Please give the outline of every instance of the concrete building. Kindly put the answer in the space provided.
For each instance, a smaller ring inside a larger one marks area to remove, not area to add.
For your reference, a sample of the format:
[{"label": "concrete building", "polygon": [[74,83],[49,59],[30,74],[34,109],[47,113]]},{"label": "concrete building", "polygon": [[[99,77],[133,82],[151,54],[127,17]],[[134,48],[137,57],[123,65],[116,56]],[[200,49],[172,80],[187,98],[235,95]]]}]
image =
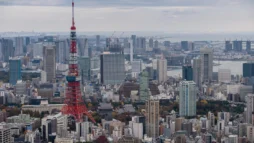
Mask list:
[{"label": "concrete building", "polygon": [[233,47],[232,48],[232,43],[229,41],[225,41],[225,51],[231,51]]},{"label": "concrete building", "polygon": [[14,49],[15,51],[13,43],[14,42],[10,39],[1,39],[1,44],[3,59],[4,62],[9,62],[9,57],[14,57]]},{"label": "concrete building", "polygon": [[247,52],[251,51],[251,41],[246,41],[246,51],[249,51]]},{"label": "concrete building", "polygon": [[32,46],[32,53],[33,57],[43,57],[43,43],[33,43]]},{"label": "concrete building", "polygon": [[200,50],[201,66],[201,81],[204,82],[210,82],[212,81],[213,65],[213,49],[211,48],[201,48]]},{"label": "concrete building", "polygon": [[242,50],[242,41],[234,40],[233,43],[233,50],[239,52],[243,51]]},{"label": "concrete building", "polygon": [[43,51],[43,60],[44,58],[43,63],[44,61],[43,66],[43,70],[46,72],[47,76],[47,81],[51,81],[54,82],[56,75],[56,61],[55,54],[56,56],[55,52],[56,54],[55,46],[44,46]]},{"label": "concrete building", "polygon": [[132,130],[132,132],[133,136],[139,139],[143,139],[143,123],[138,123],[131,121],[129,122],[129,126]]},{"label": "concrete building", "polygon": [[201,59],[197,58],[195,59],[193,59],[193,80],[196,84],[198,88],[201,88],[202,83],[201,80]]},{"label": "concrete building", "polygon": [[250,124],[252,124],[252,113],[254,110],[254,94],[249,94],[245,97],[247,110],[246,113],[246,122]]},{"label": "concrete building", "polygon": [[149,48],[153,48],[154,47],[154,43],[152,38],[150,38],[149,41]]},{"label": "concrete building", "polygon": [[15,56],[22,56],[24,52],[24,41],[23,37],[16,37],[15,40]]},{"label": "concrete building", "polygon": [[165,59],[158,59],[157,62],[157,73],[158,81],[159,83],[167,81],[167,60]]},{"label": "concrete building", "polygon": [[213,127],[215,126],[215,116],[212,112],[208,112],[208,120],[210,120],[210,126]]},{"label": "concrete building", "polygon": [[136,60],[131,62],[132,70],[132,76],[133,78],[137,78],[140,73],[142,70],[142,64],[141,60]]},{"label": "concrete building", "polygon": [[159,135],[159,116],[160,118],[159,109],[159,100],[148,100],[146,103],[146,133],[148,137],[150,137],[157,138]]},{"label": "concrete building", "polygon": [[11,143],[11,137],[10,128],[6,125],[1,125],[0,123],[0,143]]},{"label": "concrete building", "polygon": [[229,143],[238,143],[238,136],[236,135],[229,135]]},{"label": "concrete building", "polygon": [[26,82],[18,81],[15,87],[15,93],[19,95],[26,95],[27,94],[27,90],[26,87],[27,89],[26,85],[27,87]]},{"label": "concrete building", "polygon": [[138,97],[140,97],[140,101],[144,101],[149,100],[149,81],[148,72],[144,70],[140,75],[140,81],[139,92],[140,96]]},{"label": "concrete building", "polygon": [[180,100],[179,104],[180,116],[196,116],[196,97],[197,91],[195,82],[191,81],[184,81],[180,82],[179,90],[180,94]]},{"label": "concrete building", "polygon": [[230,83],[231,81],[231,73],[230,69],[219,69],[218,72],[218,81],[221,82],[226,83]]},{"label": "concrete building", "polygon": [[189,81],[193,81],[193,70],[192,66],[183,66],[182,69],[182,79],[185,80]]},{"label": "concrete building", "polygon": [[22,66],[21,63],[21,59],[19,58],[10,58],[9,63],[9,69],[10,75],[9,80],[10,84],[15,85],[16,85],[17,81],[20,80],[21,80],[21,70]]},{"label": "concrete building", "polygon": [[123,54],[113,53],[105,52],[100,56],[101,66],[100,70],[101,76],[101,83],[104,84],[118,84],[122,83],[125,79],[125,69],[124,60],[124,56]]},{"label": "concrete building", "polygon": [[78,59],[78,63],[81,77],[82,79],[82,83],[86,82],[84,81],[89,81],[91,78],[91,67],[90,58],[88,57],[79,57]]}]

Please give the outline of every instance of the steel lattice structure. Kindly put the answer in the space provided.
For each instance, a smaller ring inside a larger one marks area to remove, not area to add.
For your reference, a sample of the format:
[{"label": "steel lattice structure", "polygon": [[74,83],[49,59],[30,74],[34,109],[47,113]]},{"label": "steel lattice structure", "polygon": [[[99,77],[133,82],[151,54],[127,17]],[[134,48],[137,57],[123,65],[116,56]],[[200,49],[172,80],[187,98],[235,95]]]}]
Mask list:
[{"label": "steel lattice structure", "polygon": [[76,121],[82,121],[84,115],[88,116],[88,117],[91,121],[95,123],[95,121],[91,115],[88,111],[86,106],[83,101],[80,87],[80,83],[81,77],[80,79],[79,72],[77,58],[76,36],[76,29],[74,19],[74,1],[72,1],[72,23],[70,37],[71,44],[70,45],[70,52],[69,65],[69,69],[68,76],[66,76],[67,83],[66,86],[65,99],[64,103],[67,104],[63,106],[62,111],[63,114],[71,115],[75,117]]}]

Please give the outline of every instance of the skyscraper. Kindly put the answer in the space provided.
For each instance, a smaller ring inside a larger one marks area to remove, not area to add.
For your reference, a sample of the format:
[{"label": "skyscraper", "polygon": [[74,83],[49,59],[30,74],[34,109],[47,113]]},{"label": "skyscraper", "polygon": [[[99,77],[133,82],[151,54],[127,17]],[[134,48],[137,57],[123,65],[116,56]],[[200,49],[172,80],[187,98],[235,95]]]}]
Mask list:
[{"label": "skyscraper", "polygon": [[202,48],[200,49],[201,65],[201,78],[202,82],[210,82],[212,81],[213,65],[213,49],[209,48]]},{"label": "skyscraper", "polygon": [[3,59],[4,62],[8,62],[9,61],[9,57],[13,57],[14,55],[14,50],[13,41],[10,39],[2,39],[1,42],[2,46],[0,47],[2,47]]},{"label": "skyscraper", "polygon": [[141,60],[136,60],[131,62],[132,70],[132,77],[136,78],[140,73],[142,69],[142,64]]},{"label": "skyscraper", "polygon": [[159,83],[167,81],[167,60],[165,59],[158,59],[157,62],[157,66],[158,80]]},{"label": "skyscraper", "polygon": [[19,56],[23,55],[24,51],[24,42],[23,37],[16,37],[15,40],[15,56]]},{"label": "skyscraper", "polygon": [[77,40],[78,48],[78,52],[77,52],[79,56],[84,56],[86,43],[85,44],[85,39],[83,38],[78,38]]},{"label": "skyscraper", "polygon": [[48,46],[44,46],[43,49],[43,57],[44,61],[43,59],[44,64],[43,62],[44,71],[46,71],[47,77],[47,81],[54,81],[56,73],[56,60],[55,56],[56,50],[55,46],[49,45]]},{"label": "skyscraper", "polygon": [[241,52],[242,50],[242,41],[235,40],[234,42],[233,40],[233,47],[234,51],[236,51]]},{"label": "skyscraper", "polygon": [[149,100],[149,80],[148,73],[145,69],[144,71],[140,73],[140,88],[139,86],[140,99],[141,101],[145,101]]},{"label": "skyscraper", "polygon": [[153,48],[154,46],[154,42],[152,38],[150,38],[149,41],[149,48]]},{"label": "skyscraper", "polygon": [[188,41],[181,41],[181,49],[187,51],[189,50],[189,45]]},{"label": "skyscraper", "polygon": [[101,65],[100,63],[101,69],[100,67],[101,79],[101,83],[104,84],[119,84],[123,82],[125,78],[125,70],[124,59],[124,55],[122,54],[116,53],[104,52],[100,57]]},{"label": "skyscraper", "polygon": [[183,80],[192,81],[193,79],[193,70],[192,66],[183,66],[182,69],[182,78]]},{"label": "skyscraper", "polygon": [[250,77],[254,76],[254,63],[243,63],[243,77]]},{"label": "skyscraper", "polygon": [[251,41],[246,41],[246,51],[251,51]]},{"label": "skyscraper", "polygon": [[157,49],[159,48],[159,41],[157,39],[154,43],[154,48]]},{"label": "skyscraper", "polygon": [[160,116],[159,111],[159,100],[148,100],[146,103],[146,133],[148,137],[150,137],[157,138],[159,135],[159,120]]},{"label": "skyscraper", "polygon": [[232,49],[232,45],[230,41],[225,41],[225,51],[231,51]]},{"label": "skyscraper", "polygon": [[133,60],[133,55],[134,49],[133,51],[134,47],[134,44],[132,39],[130,42],[130,62],[134,61]]},{"label": "skyscraper", "polygon": [[9,80],[10,84],[15,85],[16,85],[17,81],[20,80],[21,80],[21,66],[22,68],[21,59],[19,58],[10,58],[9,63],[9,71],[10,75]]},{"label": "skyscraper", "polygon": [[196,84],[200,89],[201,85],[201,59],[200,58],[197,58],[193,59],[193,79]]},{"label": "skyscraper", "polygon": [[196,92],[197,94],[196,86],[195,82],[191,81],[181,81],[179,87],[180,97],[179,108],[180,112],[180,116],[196,116]]},{"label": "skyscraper", "polygon": [[246,122],[250,124],[252,124],[252,114],[254,110],[254,95],[252,94],[248,94],[245,98],[247,110],[246,113]]},{"label": "skyscraper", "polygon": [[96,46],[99,50],[100,48],[100,35],[96,35]]},{"label": "skyscraper", "polygon": [[59,63],[65,63],[65,59],[66,61],[65,56],[65,52],[66,46],[67,46],[65,41],[61,40],[58,40],[60,41],[56,42],[56,62]]},{"label": "skyscraper", "polygon": [[136,35],[131,35],[131,37],[133,45],[133,49],[137,48],[136,45],[137,45],[136,40]]},{"label": "skyscraper", "polygon": [[78,59],[78,63],[80,71],[82,82],[83,84],[85,80],[86,81],[90,80],[91,72],[90,58],[88,57],[79,57]]}]

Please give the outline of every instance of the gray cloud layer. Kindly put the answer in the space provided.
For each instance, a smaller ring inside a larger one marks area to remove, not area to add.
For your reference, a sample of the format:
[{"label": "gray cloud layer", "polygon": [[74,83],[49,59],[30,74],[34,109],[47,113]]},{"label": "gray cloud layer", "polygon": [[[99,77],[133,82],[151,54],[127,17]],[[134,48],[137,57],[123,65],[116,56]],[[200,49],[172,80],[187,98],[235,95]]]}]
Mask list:
[{"label": "gray cloud layer", "polygon": [[[241,4],[253,4],[254,2],[253,0],[75,0],[76,5],[82,7],[140,7],[145,7],[166,6],[212,6],[220,5]],[[0,5],[29,5],[48,6],[69,6],[71,2],[71,0],[0,0]]]}]

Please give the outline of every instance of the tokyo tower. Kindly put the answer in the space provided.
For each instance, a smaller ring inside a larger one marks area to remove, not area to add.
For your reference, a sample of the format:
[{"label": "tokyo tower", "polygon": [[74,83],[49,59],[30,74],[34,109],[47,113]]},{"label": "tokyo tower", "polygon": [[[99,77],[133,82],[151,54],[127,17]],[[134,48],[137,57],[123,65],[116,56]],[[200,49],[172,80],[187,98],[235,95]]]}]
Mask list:
[{"label": "tokyo tower", "polygon": [[94,123],[96,122],[88,111],[86,106],[82,98],[80,86],[80,81],[81,79],[79,73],[77,58],[76,36],[76,29],[74,19],[74,1],[72,0],[72,23],[70,37],[71,45],[70,43],[69,69],[68,76],[66,76],[67,83],[66,84],[65,100],[64,102],[65,104],[62,109],[62,113],[65,114],[73,116],[76,120],[77,122],[81,122],[83,118],[83,115],[85,115]]}]

